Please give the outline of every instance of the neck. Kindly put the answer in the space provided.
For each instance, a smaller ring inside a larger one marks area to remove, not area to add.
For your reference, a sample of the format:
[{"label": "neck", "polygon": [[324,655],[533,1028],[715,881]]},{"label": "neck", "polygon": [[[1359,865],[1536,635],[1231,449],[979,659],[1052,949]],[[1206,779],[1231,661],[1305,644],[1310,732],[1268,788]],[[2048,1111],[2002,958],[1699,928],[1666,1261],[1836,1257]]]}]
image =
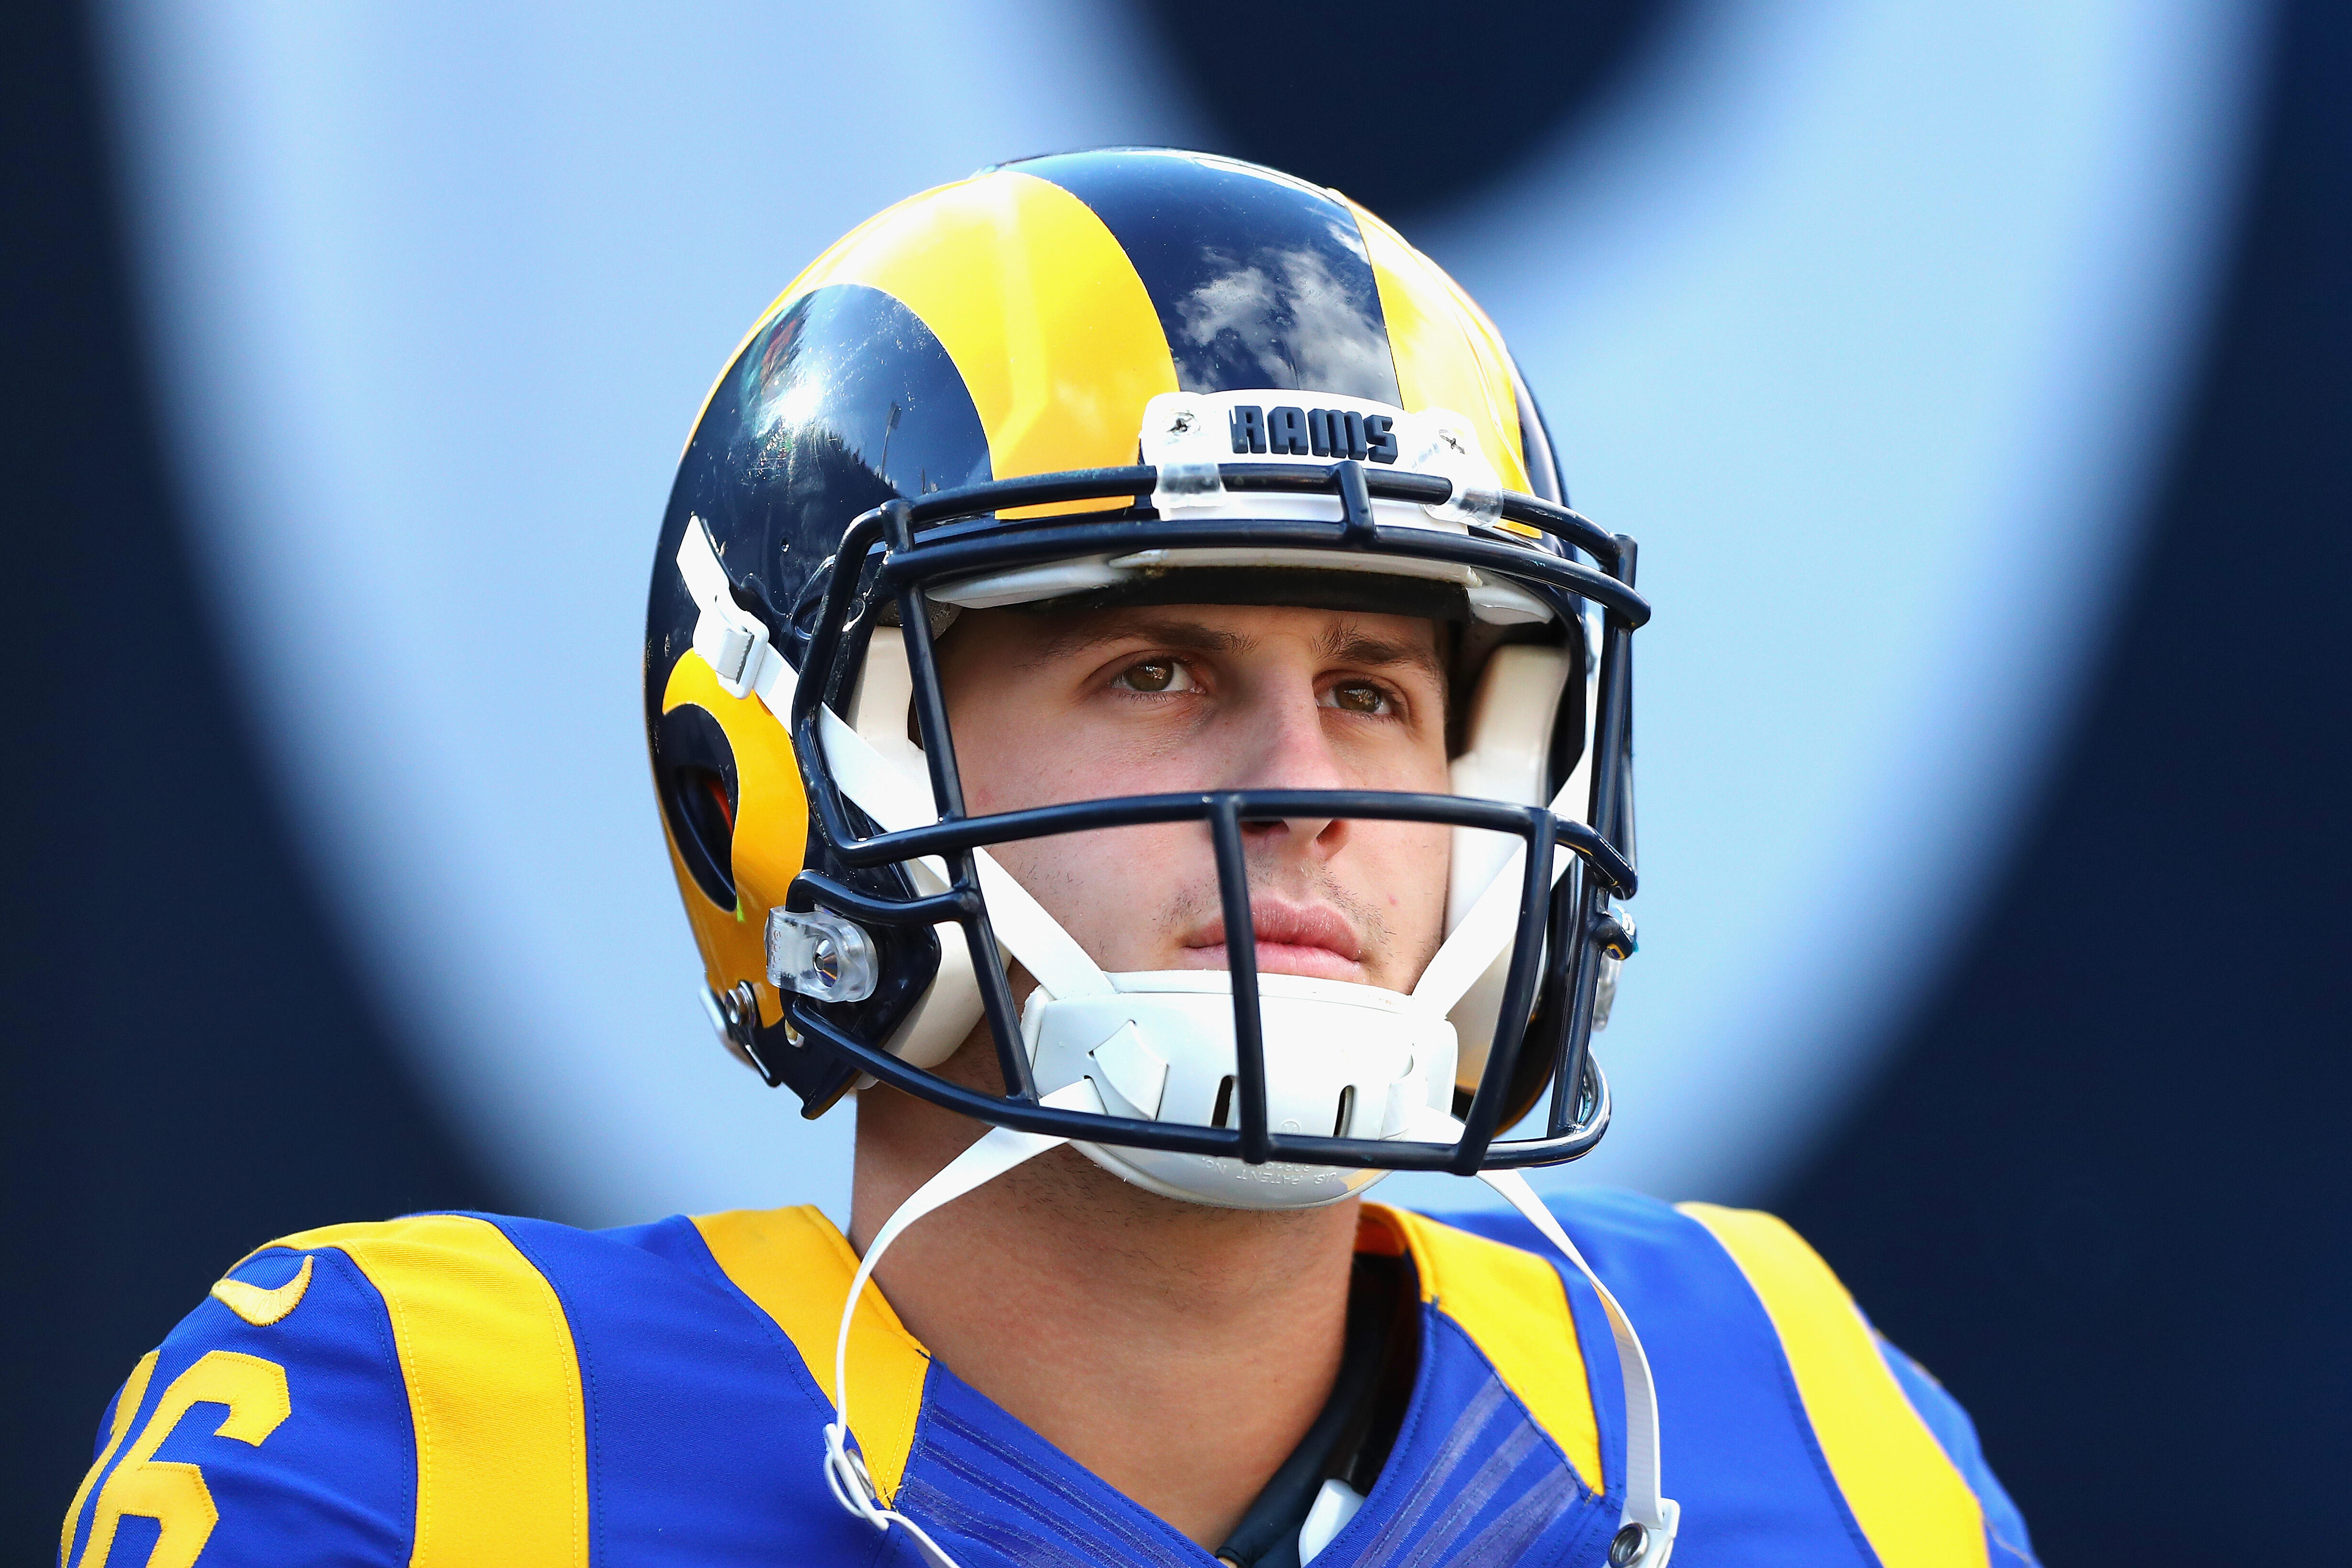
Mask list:
[{"label": "neck", "polygon": [[[1339,1364],[1358,1205],[1276,1214],[1217,1209],[1149,1194],[1064,1146],[1003,1175],[911,1227],[888,1250],[876,1278],[904,1325],[958,1375],[1086,1468],[1206,1548],[1217,1547],[1303,1436],[1328,1396]],[[860,1095],[850,1242],[861,1255],[897,1206],[980,1134],[975,1123],[891,1089],[877,1088]]]}]

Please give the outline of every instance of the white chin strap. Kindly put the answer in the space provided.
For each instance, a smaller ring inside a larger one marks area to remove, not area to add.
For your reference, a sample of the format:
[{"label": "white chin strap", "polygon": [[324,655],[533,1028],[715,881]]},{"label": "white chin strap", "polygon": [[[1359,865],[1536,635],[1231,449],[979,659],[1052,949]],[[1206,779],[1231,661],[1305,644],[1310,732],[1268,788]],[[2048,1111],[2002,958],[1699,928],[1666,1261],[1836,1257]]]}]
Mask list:
[{"label": "white chin strap", "polygon": [[[875,1236],[850,1283],[837,1332],[834,1373],[835,1420],[824,1427],[824,1471],[829,1489],[844,1509],[886,1532],[895,1525],[905,1528],[931,1568],[959,1567],[914,1520],[883,1504],[861,1457],[848,1447],[847,1346],[856,1308],[884,1253],[913,1223],[988,1182],[1069,1140],[999,1127],[990,1131],[906,1199]],[[1625,1495],[1617,1537],[1633,1534],[1622,1557],[1612,1545],[1611,1561],[1629,1568],[1666,1568],[1678,1526],[1678,1504],[1662,1495],[1658,1415],[1654,1381],[1638,1335],[1623,1310],[1519,1172],[1488,1169],[1478,1176],[1532,1224],[1584,1276],[1601,1303],[1612,1329],[1622,1384],[1626,1423]],[[1104,1104],[1090,1081],[1085,1079],[1044,1098],[1043,1103],[1060,1109],[1103,1114]],[[1433,1111],[1418,1131],[1433,1139],[1459,1137],[1461,1123]]]}]

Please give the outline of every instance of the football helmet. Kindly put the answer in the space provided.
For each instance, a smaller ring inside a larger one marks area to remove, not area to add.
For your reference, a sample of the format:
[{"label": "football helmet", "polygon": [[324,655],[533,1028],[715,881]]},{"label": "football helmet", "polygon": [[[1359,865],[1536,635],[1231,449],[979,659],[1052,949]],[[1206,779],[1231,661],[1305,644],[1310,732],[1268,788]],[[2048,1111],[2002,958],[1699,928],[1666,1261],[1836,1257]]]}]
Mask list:
[{"label": "football helmet", "polygon": [[[1609,1094],[1589,1047],[1632,942],[1631,633],[1646,620],[1632,543],[1569,510],[1546,427],[1496,329],[1442,269],[1347,197],[1253,164],[1161,149],[1058,153],[994,167],[891,206],[824,251],[760,319],[709,394],[685,449],[656,550],[645,647],[645,720],[670,856],[705,965],[704,1005],[729,1047],[814,1116],[876,1079],[1000,1127],[1072,1140],[1094,1160],[1154,1192],[1238,1207],[1336,1202],[1396,1168],[1473,1173],[1572,1160],[1605,1131]],[[1454,626],[1451,793],[1239,790],[1098,799],[986,816],[966,812],[933,642],[963,611],[1009,605],[1087,607],[1118,602],[1296,605],[1412,613]],[[1252,929],[1243,825],[1283,817],[1402,818],[1452,829],[1446,938],[1411,993],[1257,972],[1251,942],[1231,942],[1231,971],[1108,974],[989,851],[1013,839],[1152,823],[1195,821],[1214,852],[1226,930]],[[984,1022],[1005,1089],[987,1094],[933,1072]],[[1502,1137],[1549,1096],[1540,1131]]]}]

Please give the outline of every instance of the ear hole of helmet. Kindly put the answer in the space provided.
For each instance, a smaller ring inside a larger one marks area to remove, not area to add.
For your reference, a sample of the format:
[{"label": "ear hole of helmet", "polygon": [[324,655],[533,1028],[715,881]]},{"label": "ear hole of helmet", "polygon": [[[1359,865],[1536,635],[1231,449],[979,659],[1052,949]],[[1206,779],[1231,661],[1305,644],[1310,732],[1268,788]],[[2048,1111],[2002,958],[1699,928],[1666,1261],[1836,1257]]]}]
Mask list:
[{"label": "ear hole of helmet", "polygon": [[678,855],[701,891],[721,909],[732,910],[739,901],[730,863],[733,826],[740,798],[733,751],[717,718],[703,707],[684,703],[663,714],[656,728],[654,750],[657,791]]}]

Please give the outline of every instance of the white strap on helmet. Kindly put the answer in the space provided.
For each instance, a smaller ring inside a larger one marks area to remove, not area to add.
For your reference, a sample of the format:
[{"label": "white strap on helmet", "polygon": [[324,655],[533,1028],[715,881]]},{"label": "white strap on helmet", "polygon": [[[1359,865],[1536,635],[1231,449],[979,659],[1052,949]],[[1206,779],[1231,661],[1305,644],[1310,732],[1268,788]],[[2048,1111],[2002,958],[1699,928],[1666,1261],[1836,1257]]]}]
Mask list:
[{"label": "white strap on helmet", "polygon": [[773,667],[782,667],[784,661],[773,650],[766,623],[736,603],[728,576],[701,519],[690,515],[675,560],[689,593],[699,608],[692,646],[709,664],[721,688],[739,700],[773,679]]},{"label": "white strap on helmet", "polygon": [[[1447,1015],[1479,980],[1516,935],[1527,848],[1524,841],[1518,844],[1428,963],[1411,995],[1440,1016]],[[1574,852],[1556,846],[1549,880],[1556,883],[1572,860]],[[1572,780],[1550,802],[1549,810],[1562,812],[1577,782]]]},{"label": "white strap on helmet", "polygon": [[[1081,945],[983,848],[973,851],[980,882],[996,939],[1055,997],[1113,995],[1115,987]],[[819,733],[827,762],[845,794],[887,832],[933,825],[940,819],[926,788],[910,780],[828,708],[819,709]],[[932,861],[932,870],[945,887],[945,865]]]}]

